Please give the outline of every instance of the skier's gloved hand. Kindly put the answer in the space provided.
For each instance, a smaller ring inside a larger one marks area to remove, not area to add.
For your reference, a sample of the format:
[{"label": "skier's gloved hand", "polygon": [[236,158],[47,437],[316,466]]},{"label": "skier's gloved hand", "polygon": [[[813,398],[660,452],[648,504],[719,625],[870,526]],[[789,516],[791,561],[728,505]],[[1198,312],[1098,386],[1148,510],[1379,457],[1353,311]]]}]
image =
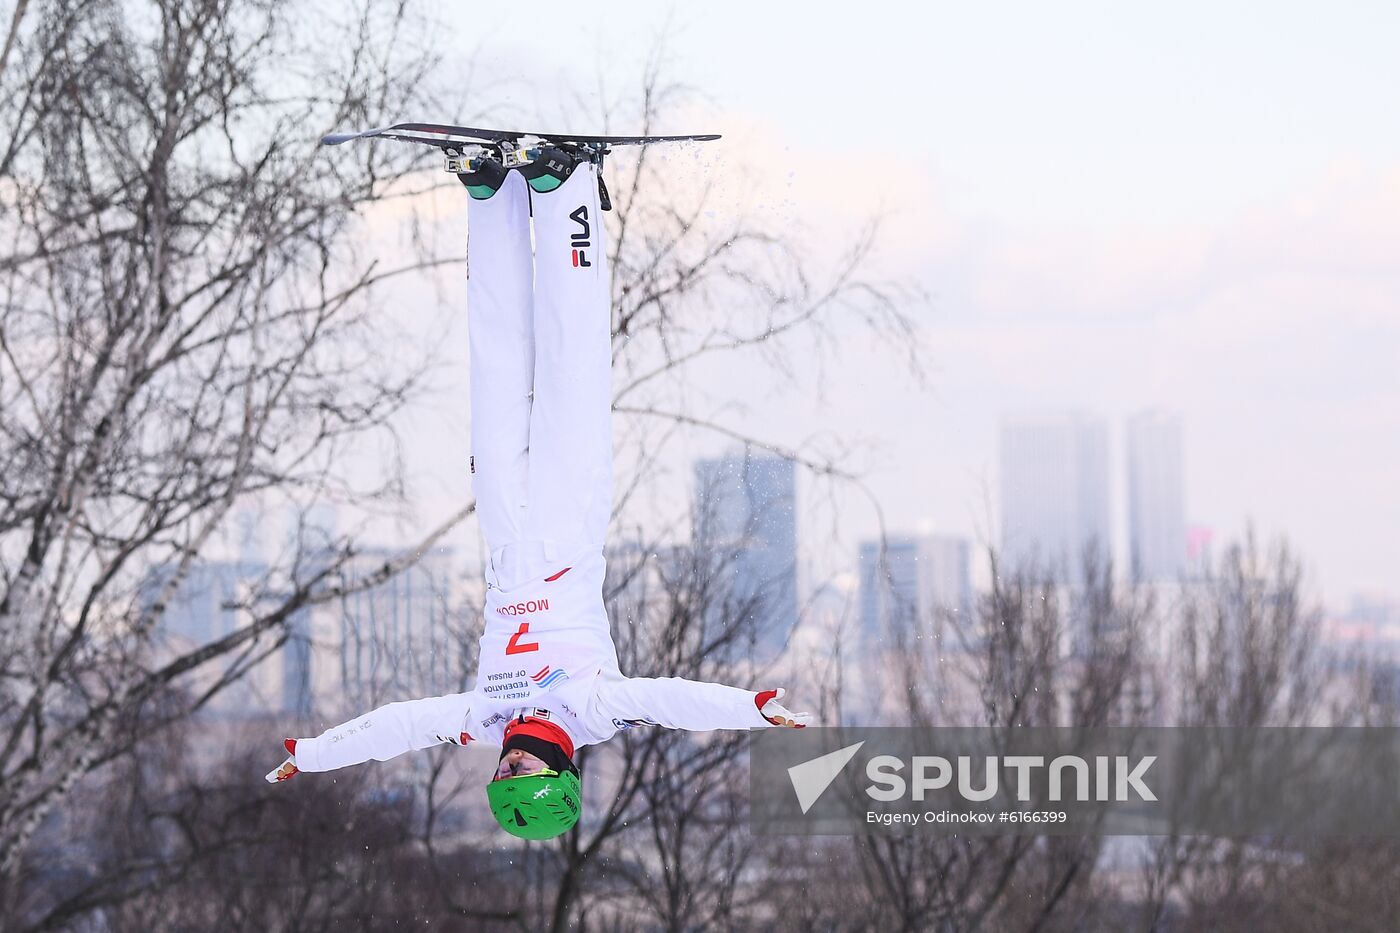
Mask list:
[{"label": "skier's gloved hand", "polygon": [[295,759],[296,739],[289,738],[284,740],[284,745],[289,755],[282,765],[267,774],[265,778],[270,784],[288,780],[299,773]]},{"label": "skier's gloved hand", "polygon": [[813,720],[813,715],[809,713],[793,713],[780,703],[786,692],[783,688],[759,692],[755,698],[755,704],[765,719],[773,725],[796,728],[803,728]]}]

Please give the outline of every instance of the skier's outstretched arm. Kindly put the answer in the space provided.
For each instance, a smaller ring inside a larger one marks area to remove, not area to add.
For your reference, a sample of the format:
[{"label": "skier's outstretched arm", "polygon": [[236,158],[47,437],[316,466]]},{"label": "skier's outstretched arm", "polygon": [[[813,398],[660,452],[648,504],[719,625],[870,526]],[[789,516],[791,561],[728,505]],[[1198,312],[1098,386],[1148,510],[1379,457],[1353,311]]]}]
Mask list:
[{"label": "skier's outstretched arm", "polygon": [[618,726],[652,724],[668,728],[701,731],[721,729],[748,729],[782,726],[803,727],[812,719],[811,714],[793,714],[779,703],[785,693],[782,689],[757,692],[715,683],[700,682],[672,677],[668,678],[603,678],[594,699],[598,713]]},{"label": "skier's outstretched arm", "polygon": [[466,730],[469,709],[470,693],[457,694],[392,703],[327,730],[317,737],[288,740],[286,744],[291,756],[282,767],[268,775],[269,780],[283,780],[300,771],[313,772],[328,771],[373,760],[385,761],[409,751],[423,749],[445,743],[464,745],[472,740]]}]

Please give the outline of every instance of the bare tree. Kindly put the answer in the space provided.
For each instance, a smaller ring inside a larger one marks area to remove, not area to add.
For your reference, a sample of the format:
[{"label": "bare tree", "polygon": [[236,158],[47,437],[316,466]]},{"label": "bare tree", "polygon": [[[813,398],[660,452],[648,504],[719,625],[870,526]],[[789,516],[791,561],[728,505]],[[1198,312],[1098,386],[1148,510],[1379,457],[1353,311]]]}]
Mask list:
[{"label": "bare tree", "polygon": [[262,735],[251,734],[239,741],[223,730],[224,745],[206,761],[195,761],[187,751],[198,725],[188,719],[143,744],[143,755],[118,758],[95,780],[79,785],[60,822],[33,845],[25,861],[27,897],[16,902],[6,919],[27,930],[274,929],[328,930],[430,922],[434,929],[470,930],[512,918],[510,876],[492,871],[492,853],[463,849],[437,874],[416,830],[424,818],[419,802],[401,785],[368,770],[349,773],[306,794],[276,793],[245,778],[265,767]]},{"label": "bare tree", "polygon": [[[1179,610],[1178,631],[1166,661],[1170,668],[1163,680],[1171,686],[1167,706],[1176,725],[1253,727],[1315,725],[1346,720],[1340,709],[1327,710],[1329,674],[1318,651],[1320,613],[1306,601],[1301,564],[1283,541],[1265,550],[1250,531],[1243,542],[1231,546],[1207,579],[1188,587]],[[1248,840],[1228,840],[1205,836],[1170,834],[1152,847],[1152,858],[1143,866],[1145,928],[1165,928],[1180,909],[1213,910],[1245,891],[1257,893],[1260,870],[1273,856]]]},{"label": "bare tree", "polygon": [[[292,614],[346,591],[337,571],[356,546],[349,538],[289,550],[246,600],[247,622],[228,636],[170,658],[156,658],[150,646],[182,584],[239,502],[280,500],[301,507],[333,497],[397,495],[392,471],[367,489],[345,466],[361,438],[386,431],[421,369],[409,355],[385,366],[385,336],[374,333],[367,311],[374,286],[407,271],[453,260],[424,255],[405,268],[387,269],[357,256],[348,233],[357,210],[387,193],[408,168],[404,152],[373,150],[344,167],[317,154],[316,133],[395,109],[412,96],[432,58],[415,39],[408,7],[367,6],[327,20],[325,10],[257,0],[82,0],[15,4],[0,57],[0,219],[7,248],[0,262],[0,871],[11,877],[37,826],[86,774],[129,749],[144,735],[188,713],[159,702],[169,687],[212,662],[239,654],[241,671],[275,648]],[[413,554],[387,560],[367,586],[400,570]],[[298,27],[308,14],[320,17],[314,44]]]},{"label": "bare tree", "polygon": [[[373,146],[337,163],[314,155],[316,133],[401,110],[433,63],[416,44],[409,10],[371,5],[345,21],[337,44],[319,23],[314,57],[298,31],[297,9],[249,0],[158,0],[147,5],[96,1],[15,8],[1,64],[10,136],[0,173],[9,254],[5,258],[0,367],[0,586],[0,857],[13,879],[37,828],[92,771],[104,770],[97,793],[119,788],[121,768],[137,768],[159,736],[279,647],[295,614],[388,579],[471,509],[450,516],[417,547],[366,574],[354,539],[314,540],[307,522],[277,564],[240,599],[244,622],[232,635],[159,661],[151,646],[171,605],[238,503],[280,501],[304,509],[319,501],[400,495],[395,474],[366,489],[342,464],[368,434],[388,433],[420,370],[392,353],[366,313],[378,286],[399,274],[450,265],[457,257],[426,255],[391,270],[356,254],[350,223],[361,206],[401,191],[416,153]],[[647,484],[647,465],[679,431],[699,430],[781,453],[820,475],[843,476],[834,451],[783,448],[694,401],[688,391],[692,366],[718,355],[779,365],[792,354],[828,351],[827,328],[851,318],[891,337],[914,359],[906,303],[921,296],[864,272],[875,243],[873,228],[857,235],[840,265],[815,271],[787,235],[744,216],[710,216],[711,191],[676,186],[647,150],[613,156],[611,234],[619,433],[638,442],[620,500]],[[652,730],[635,734],[588,766],[618,775],[617,793],[595,821],[551,847],[527,847],[535,885],[549,889],[547,918],[438,896],[439,915],[508,922],[530,916],[560,928],[603,904],[583,882],[646,838],[647,863],[666,871],[666,894],[646,909],[672,927],[695,909],[721,923],[731,914],[745,852],[716,845],[738,818],[738,789],[730,778],[742,744],[733,737],[701,742]],[[632,672],[747,680],[754,672],[741,660],[754,634],[731,622],[748,614],[714,575],[682,563],[656,569],[665,585],[633,630],[618,633]],[[156,840],[136,833],[78,897],[47,902],[35,916],[51,927],[95,911],[139,917],[142,892],[168,907],[193,889],[181,886],[231,842],[216,836],[150,861]],[[437,792],[457,792],[433,767],[421,840],[431,878],[457,878],[464,850],[445,832]],[[631,128],[650,131],[674,99],[657,70],[648,71]],[[286,888],[303,926],[344,916],[294,884]],[[696,873],[695,853],[729,869],[718,886]],[[609,889],[636,901],[640,876],[629,868]],[[134,865],[157,866],[150,889],[120,876]],[[130,811],[136,826],[166,819],[147,807]],[[189,676],[223,664],[209,687]],[[676,797],[678,786],[707,788],[706,795]],[[221,874],[232,899],[247,892]],[[183,785],[198,796],[207,775]]]},{"label": "bare tree", "polygon": [[[700,737],[644,727],[628,731],[619,746],[594,757],[606,774],[620,774],[620,793],[612,799],[613,831],[593,838],[632,897],[626,899],[667,931],[729,925],[739,892],[738,880],[752,853],[752,840],[736,830],[745,817],[746,776],[743,733],[716,733]],[[764,612],[761,597],[734,584],[733,561],[713,551],[713,542],[701,537],[688,546],[674,548],[639,565],[614,598],[615,637],[627,664],[640,676],[680,676],[698,680],[748,681],[753,672],[741,672],[756,643],[772,636],[777,619]],[[754,619],[751,625],[734,624],[736,619]]]},{"label": "bare tree", "polygon": [[[1063,588],[1026,570],[1005,571],[994,552],[987,554],[993,583],[970,619],[944,610],[925,617],[894,614],[888,656],[872,660],[907,685],[909,726],[980,726],[1004,742],[1018,729],[1040,726],[1097,727],[1138,723],[1142,712],[1131,700],[1141,673],[1141,631],[1152,604],[1135,589],[1114,583],[1110,567],[1086,552],[1081,584]],[[872,925],[903,930],[1048,929],[1063,924],[1065,916],[1083,918],[1090,883],[1099,855],[1099,840],[1092,837],[1000,836],[885,836],[856,836],[851,861],[865,891],[853,902]]]}]

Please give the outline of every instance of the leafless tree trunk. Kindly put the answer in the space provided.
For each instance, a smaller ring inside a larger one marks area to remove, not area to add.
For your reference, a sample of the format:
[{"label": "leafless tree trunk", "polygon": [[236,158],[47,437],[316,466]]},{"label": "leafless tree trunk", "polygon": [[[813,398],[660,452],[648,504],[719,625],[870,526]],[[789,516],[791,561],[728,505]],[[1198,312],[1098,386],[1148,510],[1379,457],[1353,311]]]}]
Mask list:
[{"label": "leafless tree trunk", "polygon": [[[395,110],[412,97],[432,58],[414,39],[407,7],[324,10],[253,0],[76,0],[15,5],[0,58],[0,229],[6,240],[0,264],[0,872],[11,877],[38,825],[87,773],[125,751],[144,734],[185,714],[154,702],[193,671],[276,638],[294,612],[345,592],[337,570],[357,545],[347,538],[291,552],[256,587],[246,606],[249,622],[228,636],[171,658],[156,659],[150,647],[173,600],[237,503],[278,500],[300,507],[338,495],[395,495],[393,475],[373,489],[356,488],[343,462],[359,438],[389,430],[389,419],[412,390],[420,367],[411,358],[386,363],[367,312],[374,288],[407,271],[452,260],[424,255],[409,268],[387,269],[357,256],[347,235],[357,209],[383,196],[407,170],[406,152],[366,149],[351,166],[326,158],[315,146],[318,132]],[[376,579],[388,578],[414,557],[388,559]],[[316,43],[299,28],[304,16],[319,16]],[[461,518],[451,516],[423,545]]]}]

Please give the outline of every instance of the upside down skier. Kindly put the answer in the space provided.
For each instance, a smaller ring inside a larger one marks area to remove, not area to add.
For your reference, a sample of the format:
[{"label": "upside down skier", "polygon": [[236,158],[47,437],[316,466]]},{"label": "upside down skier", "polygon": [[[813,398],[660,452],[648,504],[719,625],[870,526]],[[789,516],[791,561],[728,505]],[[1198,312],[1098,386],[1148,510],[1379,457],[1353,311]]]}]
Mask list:
[{"label": "upside down skier", "polygon": [[512,169],[491,158],[473,161],[472,170],[459,176],[469,193],[468,300],[473,484],[480,522],[489,552],[484,630],[480,638],[475,689],[465,693],[389,704],[311,738],[285,740],[289,758],[266,778],[282,782],[301,772],[327,771],[446,743],[488,742],[503,749],[486,793],[493,815],[505,830],[525,839],[547,839],[566,832],[579,820],[582,804],[575,749],[605,741],[622,729],[641,725],[700,731],[806,725],[811,717],[785,709],[782,690],[755,691],[676,678],[628,678],[621,673],[602,596],[605,564],[602,550],[612,505],[610,285],[600,206],[599,165],[585,152],[549,146],[534,161]]}]

